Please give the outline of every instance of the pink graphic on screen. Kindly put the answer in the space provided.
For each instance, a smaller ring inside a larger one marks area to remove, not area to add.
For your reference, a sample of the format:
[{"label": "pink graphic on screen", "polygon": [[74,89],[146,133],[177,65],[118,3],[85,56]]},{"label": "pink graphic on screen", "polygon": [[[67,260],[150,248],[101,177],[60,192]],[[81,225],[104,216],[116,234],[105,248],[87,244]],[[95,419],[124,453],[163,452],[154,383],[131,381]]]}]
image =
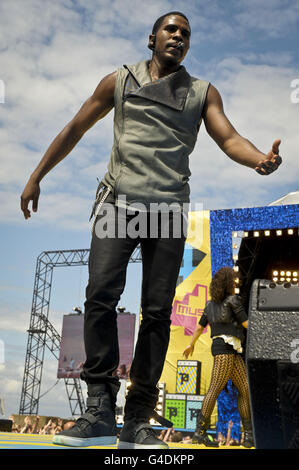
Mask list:
[{"label": "pink graphic on screen", "polygon": [[[196,284],[192,292],[186,293],[182,300],[175,300],[173,304],[172,311],[171,319],[172,325],[185,327],[184,332],[185,335],[192,335],[199,320],[203,312],[204,308],[195,307],[195,308],[191,306],[190,297],[194,298],[198,298],[198,304],[205,305],[207,301],[208,297],[208,288],[206,285]],[[194,304],[194,299],[192,303]]]}]

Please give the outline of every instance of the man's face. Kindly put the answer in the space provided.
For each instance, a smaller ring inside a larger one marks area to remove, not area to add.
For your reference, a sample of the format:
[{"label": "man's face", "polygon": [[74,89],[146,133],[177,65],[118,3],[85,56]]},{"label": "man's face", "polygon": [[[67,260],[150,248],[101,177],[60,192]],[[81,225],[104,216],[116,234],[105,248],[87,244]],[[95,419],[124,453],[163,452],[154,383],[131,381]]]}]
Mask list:
[{"label": "man's face", "polygon": [[[190,45],[190,27],[188,21],[184,18],[178,15],[170,15],[165,18],[156,34],[156,36],[150,35],[150,41],[155,40],[154,50],[154,54],[165,61],[171,64],[179,64],[183,60],[187,53]],[[177,47],[179,43],[181,43],[182,47]]]}]

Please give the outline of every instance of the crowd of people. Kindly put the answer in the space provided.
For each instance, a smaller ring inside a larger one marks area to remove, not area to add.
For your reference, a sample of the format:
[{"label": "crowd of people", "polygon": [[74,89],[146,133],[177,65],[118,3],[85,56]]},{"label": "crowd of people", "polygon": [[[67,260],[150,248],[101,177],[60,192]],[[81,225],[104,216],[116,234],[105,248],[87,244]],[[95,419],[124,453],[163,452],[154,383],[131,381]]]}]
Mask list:
[{"label": "crowd of people", "polygon": [[[196,430],[192,436],[186,436],[181,432],[171,427],[161,430],[160,434],[153,430],[154,436],[156,441],[165,443],[169,442],[203,444],[208,447],[218,447],[222,445],[243,445],[247,447],[253,447],[253,438],[251,422],[248,383],[245,364],[241,354],[243,350],[240,346],[244,336],[243,329],[249,327],[246,313],[239,297],[233,295],[236,275],[233,269],[229,267],[223,267],[213,277],[210,286],[211,301],[207,303],[199,323],[194,332],[189,345],[184,349],[183,354],[186,359],[193,354],[195,344],[209,322],[211,329],[211,336],[213,340],[211,350],[214,360],[210,384],[202,402],[202,407],[198,412]],[[41,419],[37,416],[25,416],[23,424],[16,424],[12,416],[13,425],[12,432],[55,435],[71,429],[77,423],[59,418]],[[215,439],[208,432],[210,418],[217,402],[218,418]],[[241,433],[241,422],[243,426],[243,443]],[[220,320],[227,315],[226,322]],[[171,426],[171,422],[162,426]],[[233,344],[230,339],[234,339]]]},{"label": "crowd of people", "polygon": [[[24,417],[23,423],[19,424],[15,421],[15,418],[12,414],[9,418],[12,422],[12,427],[11,432],[16,433],[25,434],[54,435],[64,430],[70,429],[75,424],[75,420],[68,420],[60,418],[50,418],[43,424],[41,423],[42,419],[37,415]],[[157,437],[162,441],[165,442],[188,444],[192,444],[192,435],[186,435],[182,432],[177,430],[173,427],[166,429],[162,429]],[[214,439],[218,442],[219,446],[236,446],[242,444],[231,437],[231,429],[233,425],[232,420],[228,424],[228,431],[226,436],[218,432]]]},{"label": "crowd of people", "polygon": [[[193,433],[185,435],[180,431],[176,431],[173,427],[166,430],[164,428],[158,436],[158,438],[165,442],[177,443],[188,444],[192,444],[192,435]],[[211,439],[211,442],[216,442],[220,446],[237,446],[242,445],[243,439],[243,435],[242,433],[240,441],[232,437],[231,430],[233,426],[232,419],[228,424],[228,430],[226,436],[218,431],[213,438],[212,434],[209,434],[209,439]]]},{"label": "crowd of people", "polygon": [[75,423],[75,421],[69,420],[64,420],[60,418],[50,418],[43,424],[41,423],[41,419],[39,415],[31,416],[25,416],[23,423],[17,423],[13,415],[8,418],[12,421],[12,427],[11,432],[16,433],[28,434],[51,435],[57,434],[63,430],[70,429]]},{"label": "crowd of people", "polygon": [[[186,210],[190,202],[190,177],[189,156],[193,152],[202,122],[207,132],[224,154],[236,163],[247,167],[261,175],[271,175],[283,161],[279,154],[280,139],[275,139],[269,152],[265,154],[236,130],[226,115],[221,95],[212,83],[190,75],[182,64],[191,45],[191,26],[185,14],[178,11],[169,11],[156,20],[148,37],[147,46],[152,56],[131,65],[121,65],[102,78],[96,88],[74,116],[52,141],[36,168],[31,172],[21,196],[21,209],[26,220],[31,217],[31,210],[37,213],[42,179],[72,151],[89,129],[114,109],[114,140],[106,173],[100,178],[90,219],[93,221],[84,317],[84,342],[86,357],[80,377],[86,382],[88,390],[87,410],[71,429],[53,438],[54,443],[72,446],[111,445],[116,443],[115,403],[119,387],[119,378],[110,373],[118,367],[119,351],[116,308],[126,285],[126,274],[130,257],[140,243],[142,254],[142,290],[141,297],[142,317],[130,372],[131,381],[124,409],[124,423],[117,448],[168,448],[167,444],[158,439],[148,424],[151,418],[160,419],[155,411],[158,394],[157,385],[162,373],[169,344],[172,306],[187,237]],[[213,339],[212,352],[214,359],[211,382],[199,413],[193,442],[211,444],[207,432],[210,417],[218,396],[230,377],[239,391],[239,409],[244,431],[244,442],[248,448],[253,445],[252,431],[245,364],[240,354],[242,338],[240,327],[247,327],[246,315],[237,299],[221,298],[217,295],[206,307],[191,343],[186,349],[187,356],[193,352],[195,342],[209,322]],[[217,168],[217,161],[210,163]]]}]

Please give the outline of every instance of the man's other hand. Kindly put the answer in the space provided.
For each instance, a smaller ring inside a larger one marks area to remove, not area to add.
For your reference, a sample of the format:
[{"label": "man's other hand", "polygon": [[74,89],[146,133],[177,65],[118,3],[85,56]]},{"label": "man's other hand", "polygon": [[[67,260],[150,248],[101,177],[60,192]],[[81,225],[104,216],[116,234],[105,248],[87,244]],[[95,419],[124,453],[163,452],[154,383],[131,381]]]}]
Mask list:
[{"label": "man's other hand", "polygon": [[281,141],[280,139],[276,139],[273,144],[271,149],[267,155],[267,157],[265,160],[261,160],[255,168],[256,172],[262,175],[268,175],[274,172],[279,166],[282,162],[282,158],[279,154],[279,148]]},{"label": "man's other hand", "polygon": [[40,187],[38,183],[33,181],[30,178],[21,196],[21,209],[23,212],[25,219],[26,219],[30,218],[31,214],[29,209],[28,208],[29,203],[32,199],[32,210],[37,213],[38,205],[38,201],[40,193]]}]

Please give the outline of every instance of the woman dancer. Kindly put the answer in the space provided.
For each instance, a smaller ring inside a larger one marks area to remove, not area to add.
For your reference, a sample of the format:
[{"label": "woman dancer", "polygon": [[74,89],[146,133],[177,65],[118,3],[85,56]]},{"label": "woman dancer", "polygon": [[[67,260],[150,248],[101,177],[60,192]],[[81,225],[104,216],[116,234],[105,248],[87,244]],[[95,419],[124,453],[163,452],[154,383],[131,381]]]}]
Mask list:
[{"label": "woman dancer", "polygon": [[197,418],[197,426],[191,442],[205,445],[210,447],[215,445],[209,438],[206,431],[208,427],[210,418],[218,396],[225,386],[230,378],[238,390],[238,407],[244,431],[244,440],[243,445],[248,448],[253,446],[253,441],[249,397],[249,390],[245,364],[241,356],[242,348],[241,344],[244,339],[244,328],[248,328],[247,315],[241,302],[241,298],[234,294],[236,274],[231,267],[223,267],[213,276],[210,286],[210,292],[211,300],[207,302],[202,316],[194,332],[191,343],[185,349],[183,354],[186,358],[193,353],[195,343],[209,323],[211,330],[211,336],[213,340],[211,350],[214,360],[210,385]]}]

